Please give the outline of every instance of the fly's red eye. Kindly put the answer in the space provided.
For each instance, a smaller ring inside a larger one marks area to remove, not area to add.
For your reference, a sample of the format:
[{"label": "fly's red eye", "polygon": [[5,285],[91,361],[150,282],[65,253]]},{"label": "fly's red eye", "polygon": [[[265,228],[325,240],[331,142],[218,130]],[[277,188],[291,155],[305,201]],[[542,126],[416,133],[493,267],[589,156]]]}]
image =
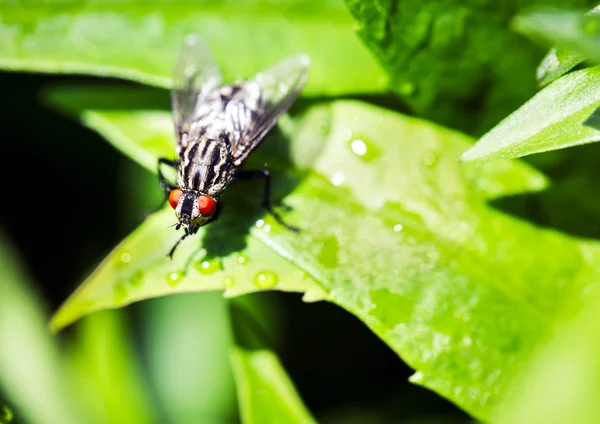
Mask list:
[{"label": "fly's red eye", "polygon": [[179,200],[182,194],[182,190],[180,189],[175,189],[170,192],[168,199],[169,203],[174,210],[177,207]]},{"label": "fly's red eye", "polygon": [[214,212],[216,208],[216,204],[215,202],[211,197],[202,195],[198,197],[198,204],[199,210],[202,216],[211,216]]}]

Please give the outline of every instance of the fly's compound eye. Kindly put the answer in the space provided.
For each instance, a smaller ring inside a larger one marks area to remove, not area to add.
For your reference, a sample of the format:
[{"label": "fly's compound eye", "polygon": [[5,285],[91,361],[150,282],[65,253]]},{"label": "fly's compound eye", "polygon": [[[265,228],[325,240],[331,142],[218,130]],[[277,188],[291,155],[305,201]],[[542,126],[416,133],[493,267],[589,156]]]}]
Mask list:
[{"label": "fly's compound eye", "polygon": [[174,210],[177,207],[179,200],[182,194],[182,190],[180,189],[175,189],[170,192],[168,199],[169,203]]},{"label": "fly's compound eye", "polygon": [[215,202],[211,197],[203,195],[201,195],[198,199],[198,205],[201,215],[205,217],[212,216],[215,211],[216,207],[216,203]]}]

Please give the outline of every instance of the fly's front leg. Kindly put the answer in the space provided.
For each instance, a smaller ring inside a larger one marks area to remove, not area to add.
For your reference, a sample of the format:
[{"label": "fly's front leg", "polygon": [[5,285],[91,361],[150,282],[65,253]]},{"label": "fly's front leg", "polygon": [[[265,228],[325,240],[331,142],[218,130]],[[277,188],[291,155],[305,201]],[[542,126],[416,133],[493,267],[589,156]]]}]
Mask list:
[{"label": "fly's front leg", "polygon": [[271,204],[271,197],[270,174],[266,168],[261,170],[257,170],[239,171],[236,176],[239,180],[248,180],[261,178],[264,179],[264,185],[262,205],[269,214],[271,214],[276,221],[286,228],[294,232],[299,232],[298,228],[288,224],[281,217],[273,208]]},{"label": "fly's front leg", "polygon": [[[175,168],[177,167],[177,161],[171,160],[164,158],[158,158],[158,176],[161,187],[165,193],[167,200],[169,195],[169,194],[175,187],[170,184],[162,172],[161,165],[166,165]],[[162,209],[164,203],[161,203],[159,206],[151,210],[142,213],[142,219],[146,219],[149,215]]]},{"label": "fly's front leg", "polygon": [[162,172],[161,165],[166,165],[176,169],[177,167],[177,161],[164,158],[158,158],[158,176],[160,184],[166,194],[167,198],[169,194],[175,187],[170,184]]}]

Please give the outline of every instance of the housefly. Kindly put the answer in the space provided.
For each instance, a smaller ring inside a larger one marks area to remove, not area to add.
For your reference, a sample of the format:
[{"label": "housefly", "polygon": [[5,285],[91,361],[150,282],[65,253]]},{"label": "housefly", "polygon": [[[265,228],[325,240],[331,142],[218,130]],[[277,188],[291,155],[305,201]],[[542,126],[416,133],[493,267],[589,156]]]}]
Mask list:
[{"label": "housefly", "polygon": [[[219,203],[222,193],[231,182],[238,179],[264,179],[262,206],[281,224],[294,232],[298,229],[285,223],[272,207],[270,199],[270,175],[268,169],[250,170],[239,170],[248,156],[260,143],[297,98],[307,79],[308,74],[309,58],[303,55],[288,58],[257,74],[251,79],[230,84],[223,84],[219,69],[207,46],[202,39],[194,35],[188,35],[185,40],[175,64],[171,97],[176,136],[177,140],[176,146],[177,160],[158,159],[158,173],[160,182],[177,217],[176,230],[183,228],[184,233],[168,254],[170,258],[181,241],[197,232],[200,227],[217,219],[219,215]],[[163,174],[161,166],[169,166],[177,170],[176,186],[172,185]]]}]

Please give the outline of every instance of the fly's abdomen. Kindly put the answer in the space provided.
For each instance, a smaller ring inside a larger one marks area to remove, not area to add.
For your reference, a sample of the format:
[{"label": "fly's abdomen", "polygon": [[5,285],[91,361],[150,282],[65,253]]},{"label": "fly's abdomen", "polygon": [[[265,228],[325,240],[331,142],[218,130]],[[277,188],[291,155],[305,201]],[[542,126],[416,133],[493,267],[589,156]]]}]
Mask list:
[{"label": "fly's abdomen", "polygon": [[228,147],[226,143],[219,140],[209,139],[201,139],[196,142],[189,143],[188,147],[180,153],[178,180],[179,187],[198,191],[214,197],[218,195],[226,186],[230,182],[232,177],[231,166],[231,159]]}]

